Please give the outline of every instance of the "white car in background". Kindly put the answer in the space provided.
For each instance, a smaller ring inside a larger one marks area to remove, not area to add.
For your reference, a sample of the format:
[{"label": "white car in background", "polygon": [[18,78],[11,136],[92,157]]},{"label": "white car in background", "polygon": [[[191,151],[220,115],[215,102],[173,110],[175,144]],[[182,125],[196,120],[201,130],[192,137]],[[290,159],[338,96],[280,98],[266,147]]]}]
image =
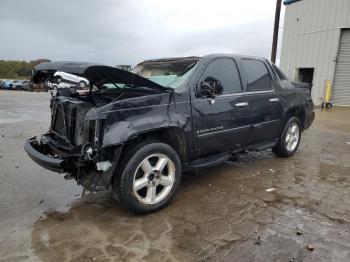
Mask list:
[{"label": "white car in background", "polygon": [[80,77],[75,75],[60,71],[57,71],[54,75],[54,79],[59,85],[63,82],[65,82],[77,84],[79,88],[83,89],[89,86],[89,82],[86,78]]},{"label": "white car in background", "polygon": [[49,81],[47,84],[48,88],[51,90],[52,90],[60,88],[68,88],[72,87],[77,86],[77,84],[67,83],[61,81],[60,83],[52,82]]}]

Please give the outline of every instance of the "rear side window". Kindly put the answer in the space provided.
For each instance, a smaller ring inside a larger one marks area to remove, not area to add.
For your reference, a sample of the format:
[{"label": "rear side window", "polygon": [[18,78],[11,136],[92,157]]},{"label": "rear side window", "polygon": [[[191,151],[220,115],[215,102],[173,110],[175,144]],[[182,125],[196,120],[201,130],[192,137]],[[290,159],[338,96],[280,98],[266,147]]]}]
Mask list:
[{"label": "rear side window", "polygon": [[250,59],[243,59],[242,62],[247,78],[247,91],[260,91],[271,90],[272,88],[271,77],[265,65],[262,61]]},{"label": "rear side window", "polygon": [[210,63],[206,70],[204,74],[203,80],[208,77],[213,77],[219,80],[223,86],[223,94],[237,93],[242,91],[242,87],[239,73],[237,67],[233,59],[227,58],[221,58],[215,60]]}]

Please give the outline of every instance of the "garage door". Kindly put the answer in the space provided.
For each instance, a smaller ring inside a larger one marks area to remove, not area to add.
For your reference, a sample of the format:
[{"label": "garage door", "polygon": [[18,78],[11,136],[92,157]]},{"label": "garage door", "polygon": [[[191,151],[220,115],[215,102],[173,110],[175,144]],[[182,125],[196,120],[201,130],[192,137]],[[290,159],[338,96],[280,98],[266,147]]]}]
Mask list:
[{"label": "garage door", "polygon": [[343,106],[350,106],[350,29],[346,29],[342,31],[337,60],[333,89],[333,101],[334,105]]}]

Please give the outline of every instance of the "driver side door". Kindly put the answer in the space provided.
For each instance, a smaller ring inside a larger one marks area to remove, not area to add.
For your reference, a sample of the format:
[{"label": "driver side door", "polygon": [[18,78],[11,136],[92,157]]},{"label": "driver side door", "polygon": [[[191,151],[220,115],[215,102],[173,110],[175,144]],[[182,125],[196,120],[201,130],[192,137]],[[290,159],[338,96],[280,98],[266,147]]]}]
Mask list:
[{"label": "driver side door", "polygon": [[[195,157],[204,157],[208,155],[234,150],[240,148],[244,145],[249,129],[247,124],[246,105],[243,100],[242,87],[242,83],[236,62],[231,58],[219,58],[210,62],[201,77],[197,87],[197,94],[192,103],[192,110],[194,134],[194,145]],[[213,79],[216,79],[222,86],[221,92],[209,97],[200,94],[200,88],[207,88],[203,83],[209,84],[213,84]]]}]

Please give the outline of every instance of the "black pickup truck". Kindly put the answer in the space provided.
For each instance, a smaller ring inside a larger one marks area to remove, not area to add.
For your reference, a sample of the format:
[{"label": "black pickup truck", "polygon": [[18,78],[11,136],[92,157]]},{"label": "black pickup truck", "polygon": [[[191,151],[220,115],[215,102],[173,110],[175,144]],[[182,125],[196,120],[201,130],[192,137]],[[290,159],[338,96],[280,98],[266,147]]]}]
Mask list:
[{"label": "black pickup truck", "polygon": [[301,132],[310,126],[315,117],[310,92],[310,85],[292,82],[274,65],[262,58],[234,55],[216,54],[199,57],[190,57],[148,60],[137,65],[132,72],[101,65],[67,62],[43,63],[35,67],[32,78],[33,82],[55,81],[54,73],[60,71],[84,78],[89,86],[87,91],[72,87],[59,88],[51,99],[51,125],[48,132],[39,139],[33,137],[26,142],[24,147],[29,156],[38,164],[50,170],[65,174],[65,179],[74,179],[87,190],[96,191],[111,187],[118,200],[134,212],[145,213],[160,209],[170,202],[180,184],[182,173],[219,164],[229,159],[235,154],[247,151],[271,148],[276,155],[282,157],[292,156],[296,151],[300,142]]}]

